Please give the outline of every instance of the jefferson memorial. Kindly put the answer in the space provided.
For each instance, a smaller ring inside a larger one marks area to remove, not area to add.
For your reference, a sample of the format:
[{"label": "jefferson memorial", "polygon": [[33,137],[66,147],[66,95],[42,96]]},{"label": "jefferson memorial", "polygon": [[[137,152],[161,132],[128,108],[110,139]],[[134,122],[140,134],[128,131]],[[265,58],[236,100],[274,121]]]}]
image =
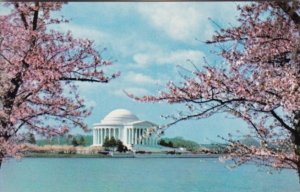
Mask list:
[{"label": "jefferson memorial", "polygon": [[157,142],[158,138],[155,131],[158,125],[148,121],[143,120],[139,120],[139,118],[131,112],[125,109],[118,109],[114,110],[104,117],[104,119],[99,123],[94,124],[93,131],[93,146],[102,146],[106,137],[110,138],[113,137],[117,140],[121,140],[124,145],[129,149],[133,149],[136,146],[144,146],[146,147],[157,146]]}]

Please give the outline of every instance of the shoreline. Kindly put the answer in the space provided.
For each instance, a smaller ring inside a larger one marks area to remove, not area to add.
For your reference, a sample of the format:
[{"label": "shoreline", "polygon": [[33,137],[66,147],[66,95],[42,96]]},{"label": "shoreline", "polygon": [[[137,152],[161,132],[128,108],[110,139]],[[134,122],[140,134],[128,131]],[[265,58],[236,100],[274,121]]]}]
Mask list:
[{"label": "shoreline", "polygon": [[133,151],[135,152],[130,151],[126,152],[106,151],[101,147],[92,146],[88,147],[84,147],[78,146],[77,147],[64,145],[48,145],[44,146],[30,145],[26,144],[20,146],[23,153],[22,156],[26,158],[26,157],[31,158],[217,158],[224,154],[220,153],[216,153],[192,152],[188,151],[182,152],[174,151],[177,149],[173,149],[169,151],[161,151],[157,152],[151,151]]},{"label": "shoreline", "polygon": [[123,153],[125,154],[116,153],[112,155],[108,154],[107,155],[103,154],[68,154],[48,153],[27,153],[29,154],[24,154],[23,158],[218,158],[223,154],[166,154],[162,153],[154,154],[156,153],[148,154],[143,154]]}]

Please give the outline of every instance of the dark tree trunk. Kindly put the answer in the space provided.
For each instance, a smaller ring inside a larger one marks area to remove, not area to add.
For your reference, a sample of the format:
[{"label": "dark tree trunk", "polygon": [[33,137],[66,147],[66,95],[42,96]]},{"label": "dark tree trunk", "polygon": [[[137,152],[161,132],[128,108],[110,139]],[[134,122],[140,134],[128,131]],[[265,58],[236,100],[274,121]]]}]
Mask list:
[{"label": "dark tree trunk", "polygon": [[297,170],[299,181],[300,184],[300,145],[296,145],[296,147],[295,152],[298,158],[297,163]]},{"label": "dark tree trunk", "polygon": [[300,184],[300,145],[296,145],[296,147],[295,151],[298,158],[297,163],[297,170],[299,181]]},{"label": "dark tree trunk", "polygon": [[297,161],[297,169],[299,180],[299,184],[300,182],[300,111],[297,111],[295,114],[294,122],[295,132],[293,134],[293,141],[295,145],[295,152],[298,158]]},{"label": "dark tree trunk", "polygon": [[3,153],[0,153],[0,170],[2,165],[4,158],[4,157]]}]

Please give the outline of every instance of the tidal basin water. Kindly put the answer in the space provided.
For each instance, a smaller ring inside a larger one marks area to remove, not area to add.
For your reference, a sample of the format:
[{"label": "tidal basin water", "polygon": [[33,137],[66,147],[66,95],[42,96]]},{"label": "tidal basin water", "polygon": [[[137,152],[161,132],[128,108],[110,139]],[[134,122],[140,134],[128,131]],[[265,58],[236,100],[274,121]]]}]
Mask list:
[{"label": "tidal basin water", "polygon": [[183,158],[103,158],[94,159],[93,158],[25,158],[20,161],[10,160],[4,163],[0,170],[0,192],[264,192],[268,191],[273,192],[300,192],[300,186],[296,173],[290,170],[286,170],[279,172],[268,173],[260,168],[250,164],[232,170],[226,169],[226,164],[220,163],[217,159]]}]

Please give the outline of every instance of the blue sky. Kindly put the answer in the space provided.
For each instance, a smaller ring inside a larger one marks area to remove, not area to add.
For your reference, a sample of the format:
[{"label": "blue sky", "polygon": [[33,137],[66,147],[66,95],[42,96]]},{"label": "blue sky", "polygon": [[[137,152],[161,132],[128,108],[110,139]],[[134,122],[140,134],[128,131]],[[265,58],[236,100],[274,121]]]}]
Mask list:
[{"label": "blue sky", "polygon": [[[96,47],[100,50],[107,48],[102,57],[114,60],[114,65],[105,69],[109,74],[120,70],[121,76],[107,84],[94,84],[83,83],[79,84],[79,91],[86,101],[87,105],[94,107],[91,116],[85,120],[91,129],[93,124],[98,122],[109,112],[118,108],[125,108],[133,112],[141,119],[151,121],[161,125],[171,121],[161,118],[161,115],[173,114],[183,109],[183,105],[170,105],[163,103],[138,103],[124,95],[123,90],[139,95],[156,94],[163,89],[165,84],[169,81],[179,82],[180,78],[178,72],[183,70],[178,65],[188,69],[192,68],[191,61],[201,68],[205,56],[211,65],[217,65],[223,61],[211,53],[216,47],[204,45],[203,41],[209,39],[217,28],[208,18],[212,19],[222,26],[235,25],[237,13],[236,8],[237,3],[231,2],[191,2],[185,3],[181,2],[139,3],[128,2],[124,3],[82,3],[75,2],[64,5],[62,10],[54,15],[62,15],[71,20],[69,24],[57,26],[57,30],[64,31],[70,30],[77,37],[93,39]],[[246,126],[242,121],[225,117],[225,114],[219,114],[207,119],[182,122],[169,128],[165,133],[165,137],[173,137],[180,136],[201,143],[219,142],[217,135],[226,136],[228,132],[234,133],[238,129],[245,133]],[[74,131],[82,134],[80,130]]]}]

